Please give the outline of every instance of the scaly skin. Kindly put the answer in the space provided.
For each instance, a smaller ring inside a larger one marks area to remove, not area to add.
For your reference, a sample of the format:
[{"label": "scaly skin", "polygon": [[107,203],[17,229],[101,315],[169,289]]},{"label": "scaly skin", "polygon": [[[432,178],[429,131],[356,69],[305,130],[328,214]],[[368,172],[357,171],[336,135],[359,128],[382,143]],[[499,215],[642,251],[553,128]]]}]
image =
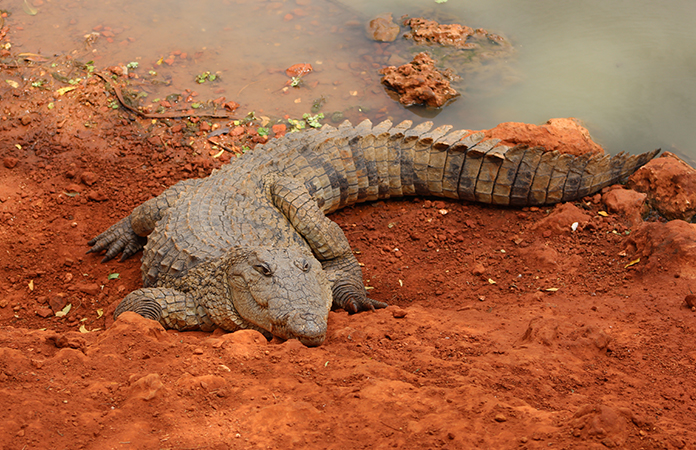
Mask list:
[{"label": "scaly skin", "polygon": [[132,213],[89,242],[91,252],[106,251],[105,261],[121,253],[123,260],[140,250],[147,236],[142,262],[143,287],[126,296],[114,315],[130,310],[160,322],[166,327],[180,330],[221,328],[232,331],[246,327],[286,339],[295,338],[309,346],[320,345],[325,339],[328,313],[332,306],[356,312],[387,306],[366,296],[360,268],[341,229],[325,215],[354,203],[412,195],[435,196],[505,205],[540,205],[578,199],[623,180],[657,154],[576,157],[536,148],[502,146],[497,139],[483,140],[483,134],[460,131],[450,132],[449,125],[430,131],[431,122],[410,129],[410,121],[394,126],[388,121],[373,127],[367,120],[355,127],[346,122],[336,129],[329,126],[276,139],[239,158],[205,179],[183,181],[134,209]]}]

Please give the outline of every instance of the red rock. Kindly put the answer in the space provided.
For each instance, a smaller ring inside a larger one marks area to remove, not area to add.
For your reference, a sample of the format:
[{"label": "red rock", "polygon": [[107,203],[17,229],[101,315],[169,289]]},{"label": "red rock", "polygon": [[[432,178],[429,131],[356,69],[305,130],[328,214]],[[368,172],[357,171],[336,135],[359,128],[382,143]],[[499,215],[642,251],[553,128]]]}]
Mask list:
[{"label": "red rock", "polygon": [[476,263],[472,269],[471,271],[472,275],[476,276],[480,276],[484,274],[486,272],[486,268],[480,263]]},{"label": "red rock", "polygon": [[390,66],[382,69],[378,72],[383,75],[382,82],[398,95],[398,101],[406,106],[421,104],[436,108],[443,107],[451,100],[460,94],[450,86],[449,78],[453,76],[447,71],[441,71],[436,68],[434,60],[427,53],[423,52],[416,55],[412,62],[398,67]]},{"label": "red rock", "polygon": [[231,136],[239,136],[245,133],[245,128],[241,126],[238,126],[234,128],[228,133]]},{"label": "red rock", "polygon": [[376,17],[369,22],[367,26],[367,32],[369,37],[375,41],[388,42],[394,41],[400,32],[400,27],[393,20],[391,12]]},{"label": "red rock", "polygon": [[309,73],[313,71],[311,64],[301,63],[299,64],[295,64],[286,69],[286,75],[289,77],[299,77]]},{"label": "red rock", "polygon": [[494,128],[485,131],[485,137],[501,139],[501,144],[509,146],[522,145],[533,147],[542,147],[549,151],[556,151],[576,155],[581,155],[586,153],[595,154],[604,154],[604,149],[593,141],[588,131],[577,118],[563,118],[551,119],[541,126],[530,124],[514,122],[501,123]]},{"label": "red rock", "polygon": [[687,296],[686,294],[685,301],[686,305],[690,308],[695,308],[696,306],[696,294],[688,294]]},{"label": "red rock", "polygon": [[86,294],[91,295],[97,295],[101,290],[99,286],[95,283],[79,283],[74,287],[78,290]]},{"label": "red rock", "polygon": [[666,152],[659,158],[654,159],[634,173],[627,182],[627,187],[647,194],[647,201],[651,208],[655,209],[658,213],[668,219],[678,219],[689,221],[696,215],[696,170],[672,153]]},{"label": "red rock", "polygon": [[5,167],[9,169],[13,169],[18,163],[18,158],[8,156],[3,159],[3,163]]},{"label": "red rock", "polygon": [[274,136],[279,137],[285,135],[286,131],[286,127],[287,128],[285,124],[276,124],[272,126],[272,130],[274,134]]},{"label": "red rock", "polygon": [[232,112],[236,110],[240,106],[237,102],[232,101],[224,103],[223,107],[229,111]]},{"label": "red rock", "polygon": [[36,313],[39,316],[43,318],[47,318],[53,316],[54,314],[53,310],[49,308],[37,308]]},{"label": "red rock", "polygon": [[104,193],[100,191],[91,190],[86,193],[86,198],[89,200],[99,202],[105,201],[109,199],[109,197],[104,194]]},{"label": "red rock", "polygon": [[58,293],[54,295],[49,298],[49,304],[54,313],[62,310],[66,306],[68,302],[65,294]]},{"label": "red rock", "polygon": [[413,30],[405,35],[406,38],[411,39],[417,43],[434,43],[459,47],[464,48],[468,48],[467,38],[474,34],[474,30],[470,27],[457,24],[440,24],[434,21],[421,18],[412,18],[405,21],[404,25],[410,26]]},{"label": "red rock", "polygon": [[98,175],[92,172],[88,171],[81,173],[81,181],[85,184],[89,186],[92,186],[99,179]]},{"label": "red rock", "polygon": [[608,212],[619,214],[625,218],[629,227],[633,227],[639,225],[642,221],[643,214],[647,210],[645,202],[647,195],[629,189],[617,188],[609,191],[603,195],[602,199],[607,208]]},{"label": "red rock", "polygon": [[82,192],[83,188],[79,185],[75,183],[71,183],[65,186],[65,191],[69,193],[80,192]]}]

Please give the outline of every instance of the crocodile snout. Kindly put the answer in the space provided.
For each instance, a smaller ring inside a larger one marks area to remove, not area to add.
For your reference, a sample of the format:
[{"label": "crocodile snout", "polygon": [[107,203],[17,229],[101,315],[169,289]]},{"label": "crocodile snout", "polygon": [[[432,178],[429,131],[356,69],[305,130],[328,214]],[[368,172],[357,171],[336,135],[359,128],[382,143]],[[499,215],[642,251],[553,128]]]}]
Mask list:
[{"label": "crocodile snout", "polygon": [[288,338],[296,338],[305,345],[310,347],[322,345],[326,337],[327,325],[327,318],[310,313],[304,312],[296,312],[288,317],[286,327],[288,334]]}]

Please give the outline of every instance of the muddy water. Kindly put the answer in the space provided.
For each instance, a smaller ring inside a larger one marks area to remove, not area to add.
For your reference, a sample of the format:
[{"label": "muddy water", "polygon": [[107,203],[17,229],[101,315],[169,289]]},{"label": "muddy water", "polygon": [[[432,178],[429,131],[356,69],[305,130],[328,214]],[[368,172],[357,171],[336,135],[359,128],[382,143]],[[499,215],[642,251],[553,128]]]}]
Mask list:
[{"label": "muddy water", "polygon": [[[538,0],[534,2],[511,2],[500,0],[451,0],[443,4],[422,0],[288,0],[282,1],[240,0],[187,2],[154,0],[146,2],[126,0],[81,1],[33,0],[36,15],[29,15],[17,1],[8,19],[14,51],[38,53],[48,56],[69,54],[82,61],[93,60],[98,68],[137,62],[134,83],[148,93],[147,102],[192,87],[201,101],[222,97],[241,103],[240,115],[252,109],[265,115],[299,117],[320,107],[327,117],[378,120],[384,118],[421,120],[422,115],[435,116],[436,123],[453,123],[469,128],[489,128],[502,121],[545,122],[549,117],[581,117],[597,140],[612,152],[625,151],[640,152],[659,147],[696,159],[696,31],[696,9],[690,1],[653,2],[637,0],[619,2]],[[456,67],[463,79],[457,86],[464,94],[441,112],[404,109],[388,97],[380,85],[377,70],[385,64],[400,64],[414,52],[407,43],[377,44],[366,38],[364,21],[383,12],[429,17],[484,28],[507,37],[516,51],[479,67]],[[315,71],[301,78],[300,86],[292,88],[284,69],[295,63],[310,63]],[[208,72],[217,75],[214,82],[196,83],[196,76]]]}]

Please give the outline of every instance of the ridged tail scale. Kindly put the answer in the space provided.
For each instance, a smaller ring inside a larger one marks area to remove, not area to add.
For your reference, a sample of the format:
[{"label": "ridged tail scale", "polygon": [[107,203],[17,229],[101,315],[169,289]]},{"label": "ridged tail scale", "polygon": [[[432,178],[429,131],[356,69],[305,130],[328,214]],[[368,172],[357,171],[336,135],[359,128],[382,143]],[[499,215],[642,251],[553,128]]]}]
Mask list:
[{"label": "ridged tail scale", "polygon": [[[409,120],[393,126],[389,120],[374,126],[367,120],[354,127],[346,121],[337,128],[326,125],[320,130],[287,137],[282,147],[289,147],[298,152],[297,159],[285,165],[284,172],[303,178],[308,189],[324,212],[328,213],[356,203],[403,196],[434,196],[511,206],[542,205],[575,200],[594,193],[609,185],[622,182],[636,170],[658,154],[659,150],[637,155],[621,153],[612,157],[608,155],[586,155],[576,156],[524,145],[508,146],[500,144],[500,139],[484,139],[484,133],[465,130],[451,131],[452,126],[442,126],[431,131],[432,122],[427,122],[412,128]],[[267,147],[274,147],[271,140]]]}]

